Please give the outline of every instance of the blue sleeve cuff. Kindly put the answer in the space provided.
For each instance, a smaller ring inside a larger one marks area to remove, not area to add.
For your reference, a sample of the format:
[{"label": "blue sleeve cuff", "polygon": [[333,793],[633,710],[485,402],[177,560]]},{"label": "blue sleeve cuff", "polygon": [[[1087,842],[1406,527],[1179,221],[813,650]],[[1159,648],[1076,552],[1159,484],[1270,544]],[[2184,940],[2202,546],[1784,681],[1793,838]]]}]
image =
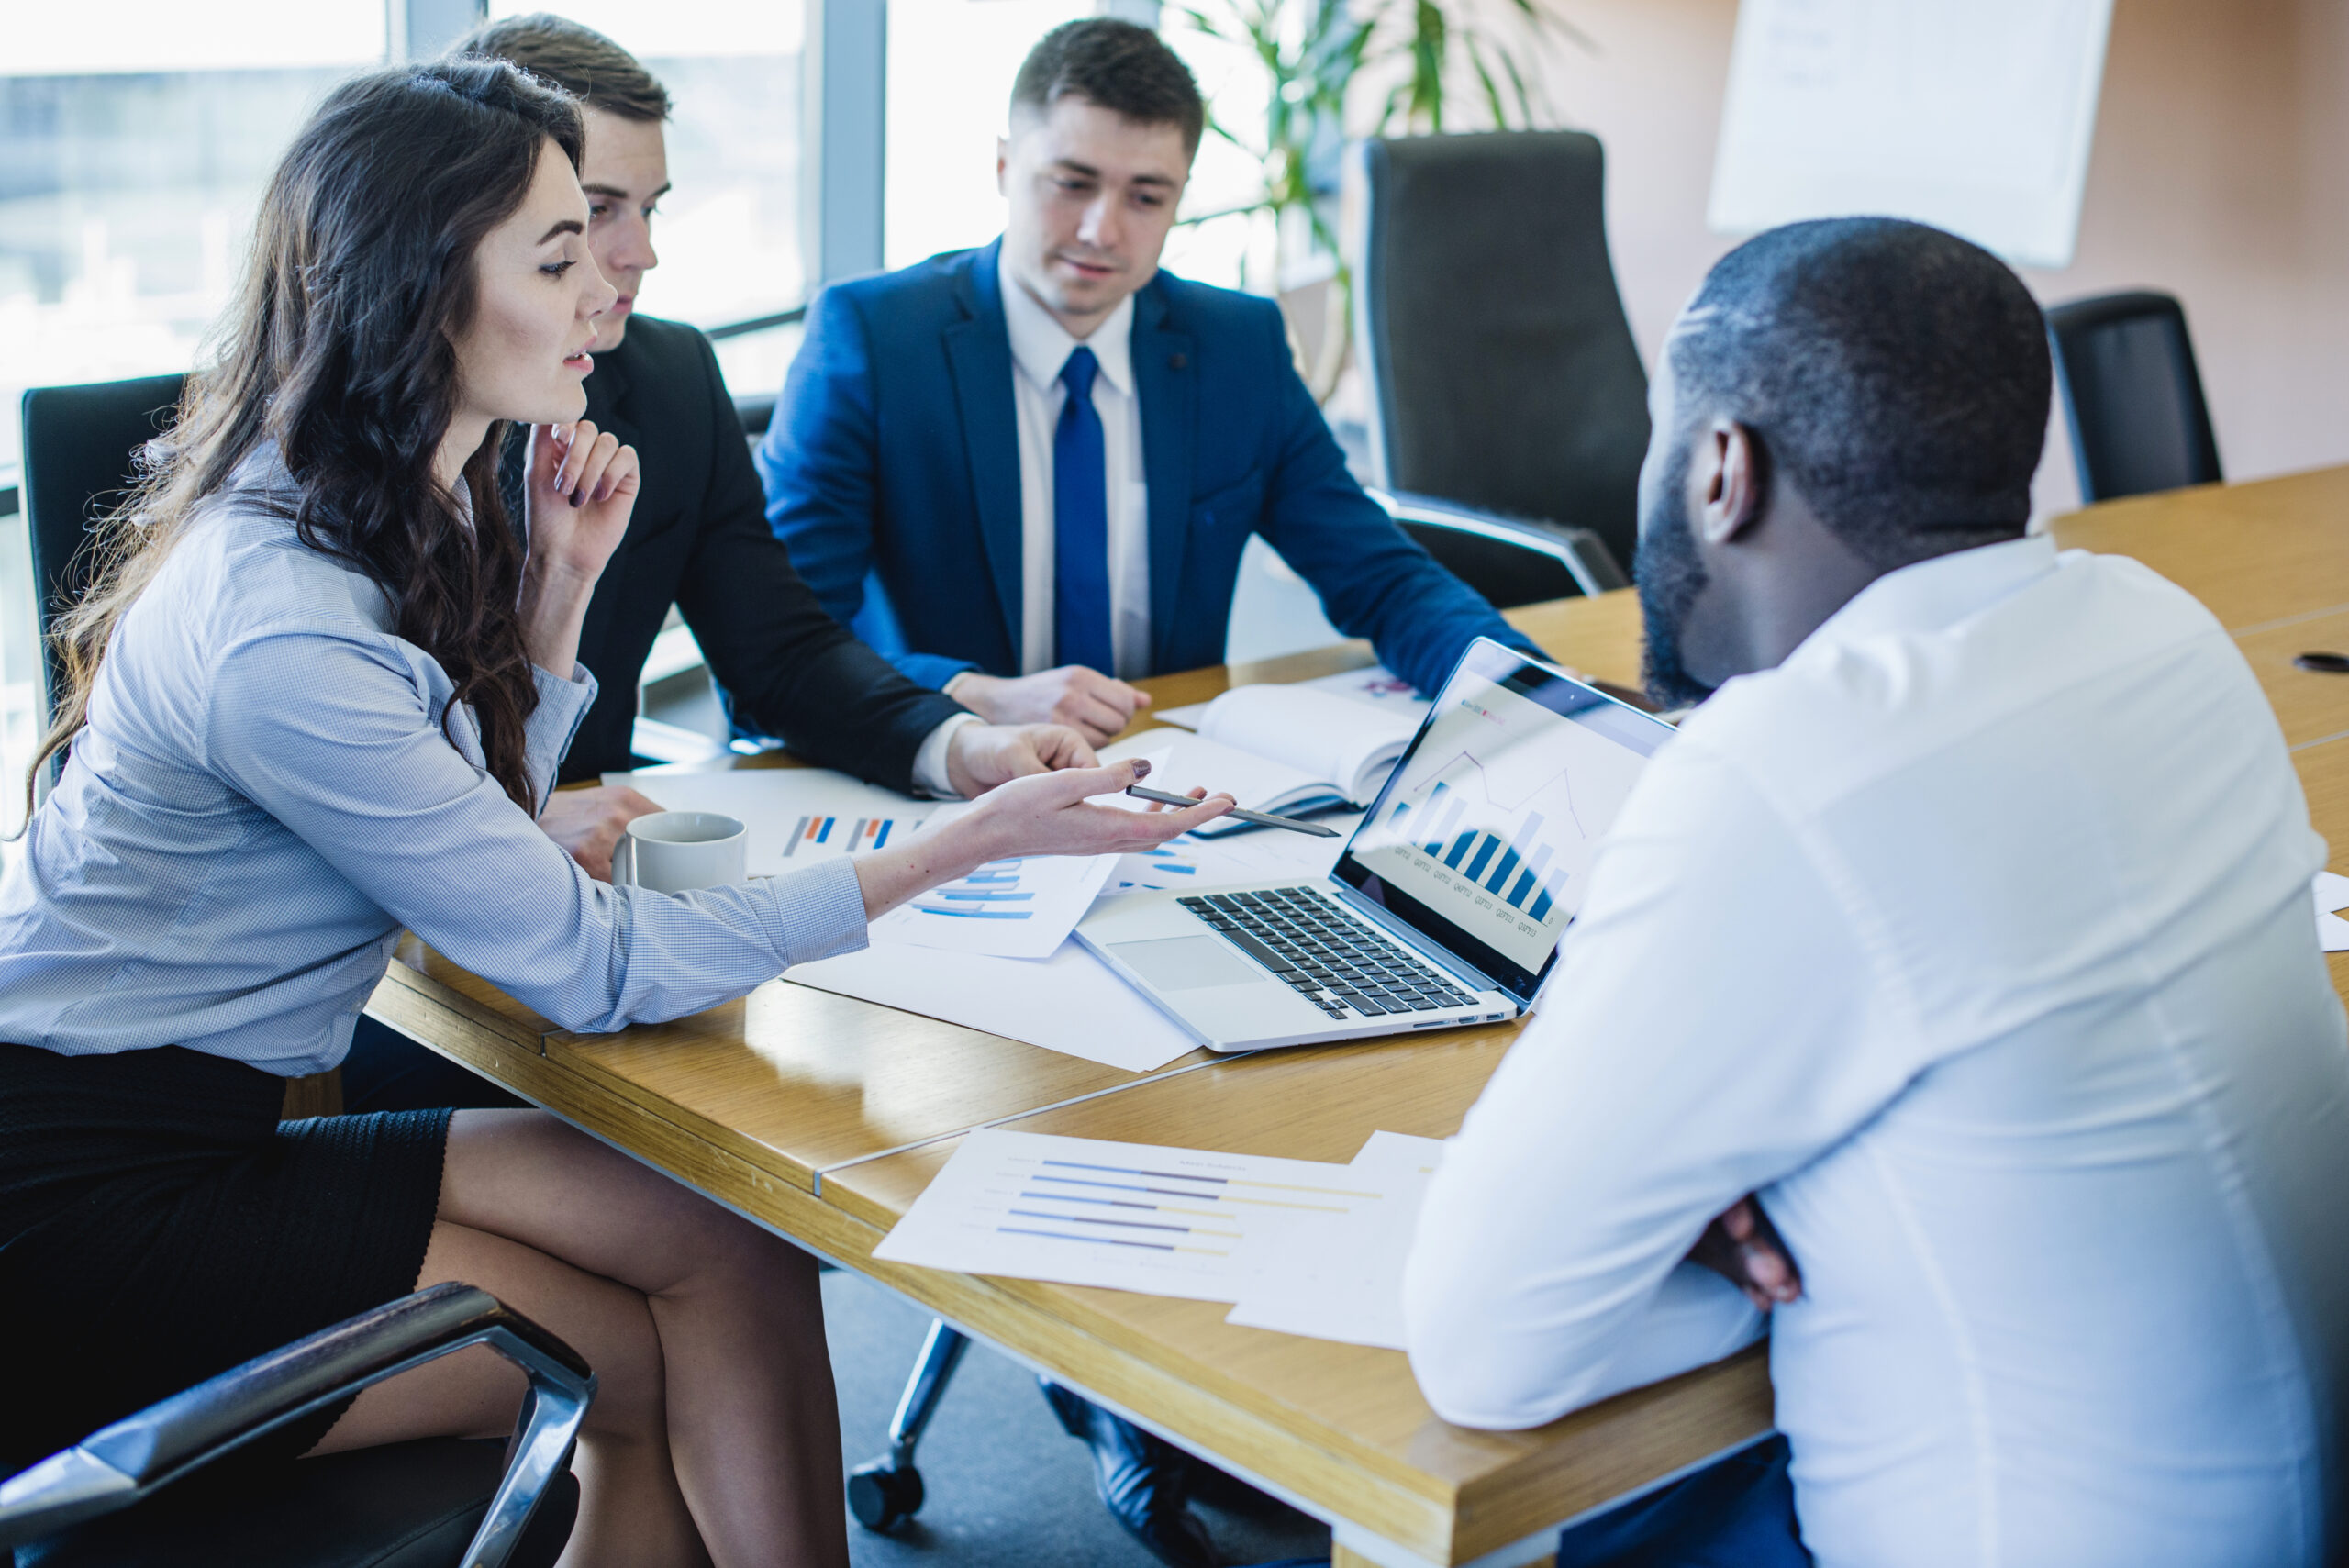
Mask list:
[{"label": "blue sleeve cuff", "polygon": [[755,883],[768,893],[767,922],[785,968],[865,948],[869,943],[864,900],[852,859],[843,856]]},{"label": "blue sleeve cuff", "polygon": [[525,723],[526,764],[539,799],[543,802],[555,785],[558,770],[598,692],[597,683],[591,672],[574,661],[572,679],[565,680],[534,665],[531,672],[540,702]]}]

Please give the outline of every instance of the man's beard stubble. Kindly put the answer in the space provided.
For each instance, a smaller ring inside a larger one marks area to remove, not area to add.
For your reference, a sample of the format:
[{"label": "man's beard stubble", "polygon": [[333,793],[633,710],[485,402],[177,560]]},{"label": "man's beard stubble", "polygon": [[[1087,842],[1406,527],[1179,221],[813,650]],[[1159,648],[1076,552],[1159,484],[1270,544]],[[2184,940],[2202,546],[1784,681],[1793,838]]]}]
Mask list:
[{"label": "man's beard stubble", "polygon": [[1685,445],[1673,465],[1656,505],[1669,508],[1668,517],[1649,518],[1638,539],[1633,570],[1644,622],[1643,682],[1649,697],[1666,712],[1692,706],[1709,698],[1714,689],[1693,678],[1686,668],[1679,639],[1691,607],[1709,581],[1696,550],[1685,504],[1688,453]]}]

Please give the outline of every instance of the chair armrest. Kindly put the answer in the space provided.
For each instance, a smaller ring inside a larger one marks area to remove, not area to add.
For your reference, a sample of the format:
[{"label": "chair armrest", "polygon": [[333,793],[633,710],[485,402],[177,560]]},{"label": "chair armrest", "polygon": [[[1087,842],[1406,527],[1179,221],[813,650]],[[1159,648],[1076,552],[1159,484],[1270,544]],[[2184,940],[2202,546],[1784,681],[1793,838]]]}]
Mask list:
[{"label": "chair armrest", "polygon": [[547,1482],[566,1464],[570,1447],[596,1388],[596,1377],[582,1358],[561,1340],[475,1286],[447,1283],[370,1310],[215,1376],[100,1430],[0,1484],[0,1549],[37,1540],[89,1518],[125,1507],[274,1429],[398,1373],[473,1344],[486,1343],[524,1372],[529,1383],[506,1474],[464,1560],[468,1565],[500,1562],[519,1534]]},{"label": "chair armrest", "polygon": [[1558,560],[1586,595],[1592,595],[1631,586],[1632,582],[1601,538],[1590,528],[1541,520],[1516,518],[1431,496],[1369,489],[1369,495],[1397,520],[1408,520],[1458,529],[1542,550]]}]

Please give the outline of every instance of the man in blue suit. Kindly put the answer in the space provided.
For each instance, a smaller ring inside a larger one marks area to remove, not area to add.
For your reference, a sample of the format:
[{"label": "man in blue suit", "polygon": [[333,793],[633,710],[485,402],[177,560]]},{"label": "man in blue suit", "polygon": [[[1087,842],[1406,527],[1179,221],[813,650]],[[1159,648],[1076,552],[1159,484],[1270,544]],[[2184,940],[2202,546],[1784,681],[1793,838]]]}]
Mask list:
[{"label": "man in blue suit", "polygon": [[[1476,635],[1532,649],[1486,603],[1413,544],[1359,488],[1292,362],[1279,311],[1271,302],[1169,277],[1157,267],[1205,123],[1196,82],[1152,31],[1098,17],[1057,28],[1037,45],[1017,76],[997,172],[1009,213],[999,242],[822,292],[757,460],[770,523],[823,606],[911,676],[996,723],[1053,720],[1100,741],[1122,729],[1146,698],[1129,680],[1221,662],[1238,567],[1248,537],[1260,534],[1315,587],[1338,628],[1371,639],[1390,669],[1432,692]],[[1186,1503],[1180,1458],[1150,1434],[1048,1385],[1062,1423],[1092,1444],[1103,1499],[1131,1533],[1175,1568],[1212,1568],[1213,1547]]]},{"label": "man in blue suit", "polygon": [[825,606],[910,675],[996,723],[1061,721],[1098,742],[1122,728],[1145,698],[1128,680],[1220,662],[1242,547],[1259,534],[1312,584],[1341,630],[1370,639],[1388,667],[1431,692],[1475,636],[1533,647],[1405,535],[1359,487],[1292,361],[1279,310],[1271,301],[1172,278],[1157,266],[1203,128],[1202,100],[1186,66],[1148,29],[1100,17],[1063,26],[1042,39],[1018,74],[997,168],[1009,215],[997,243],[826,289],[811,306],[807,335],[757,457],[771,525]]}]

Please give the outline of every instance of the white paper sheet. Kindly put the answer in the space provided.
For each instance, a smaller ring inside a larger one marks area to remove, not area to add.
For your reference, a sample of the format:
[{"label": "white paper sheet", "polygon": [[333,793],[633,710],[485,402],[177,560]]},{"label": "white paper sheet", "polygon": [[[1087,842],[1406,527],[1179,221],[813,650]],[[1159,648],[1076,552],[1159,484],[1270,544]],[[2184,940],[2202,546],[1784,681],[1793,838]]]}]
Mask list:
[{"label": "white paper sheet", "polygon": [[2070,264],[2089,160],[2112,0],[1745,0],[1739,6],[1707,221],[1716,232],[1743,234],[1801,219],[1872,213],[1915,218],[1961,234],[2016,262],[2059,268]]},{"label": "white paper sheet", "polygon": [[959,1272],[1115,1288],[1189,1299],[1229,1302],[1241,1298],[1264,1263],[1267,1240],[1286,1241],[1293,1221],[1343,1219],[1354,1207],[1378,1198],[1344,1165],[980,1129],[971,1134],[873,1253],[878,1259]]},{"label": "white paper sheet", "polygon": [[1406,1348],[1402,1305],[1404,1270],[1426,1186],[1442,1157],[1442,1140],[1381,1131],[1375,1133],[1346,1169],[1379,1198],[1353,1204],[1345,1215],[1293,1226],[1225,1320],[1235,1325],[1267,1329],[1308,1337],[1399,1350]]},{"label": "white paper sheet", "polygon": [[744,769],[715,773],[612,773],[602,775],[605,784],[627,784],[667,809],[719,812],[743,820],[749,830],[748,869],[751,875],[775,875],[826,857],[895,844],[920,828],[939,806],[823,768]]},{"label": "white paper sheet", "polygon": [[2334,912],[2349,906],[2349,877],[2328,872],[2319,872],[2312,883],[2316,922],[2323,952],[2349,951],[2349,920],[2343,919]]},{"label": "white paper sheet", "polygon": [[1069,942],[1047,961],[1027,961],[891,944],[792,968],[785,980],[948,1021],[1133,1073],[1153,1072],[1196,1049],[1197,1042],[1080,945]]},{"label": "white paper sheet", "polygon": [[[1088,909],[1119,857],[1018,856],[988,862],[963,877],[921,893],[870,924],[871,940],[875,946],[912,946],[1016,959],[1042,960],[1056,952]],[[924,827],[934,832],[971,808],[960,804],[940,808]]]}]

